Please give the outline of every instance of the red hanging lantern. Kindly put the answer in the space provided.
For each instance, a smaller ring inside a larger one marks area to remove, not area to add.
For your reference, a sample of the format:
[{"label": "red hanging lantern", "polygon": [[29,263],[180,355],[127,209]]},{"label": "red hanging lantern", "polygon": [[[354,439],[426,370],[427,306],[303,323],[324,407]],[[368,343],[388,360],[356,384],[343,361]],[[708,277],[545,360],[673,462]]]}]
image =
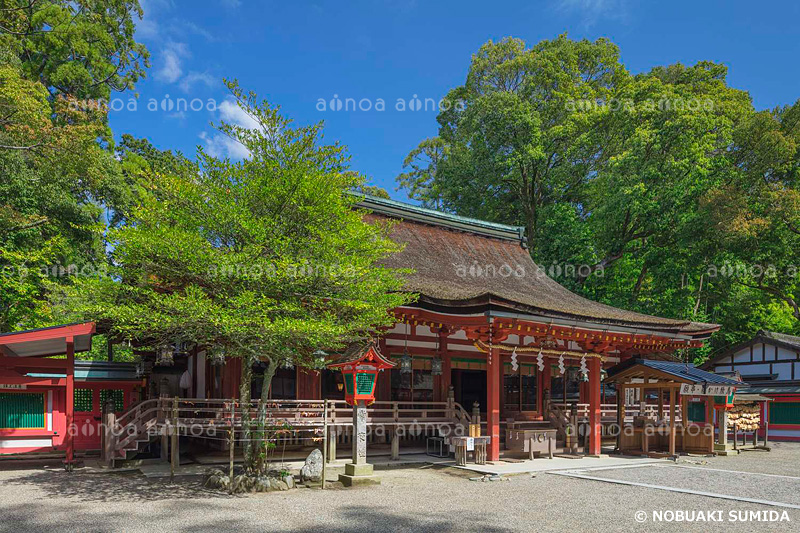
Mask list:
[{"label": "red hanging lantern", "polygon": [[368,406],[375,401],[375,388],[378,372],[397,365],[383,356],[378,350],[374,343],[365,345],[355,345],[346,351],[338,361],[327,365],[327,369],[340,369],[343,376],[345,395],[345,400],[348,404],[355,405],[360,401],[364,401]]}]

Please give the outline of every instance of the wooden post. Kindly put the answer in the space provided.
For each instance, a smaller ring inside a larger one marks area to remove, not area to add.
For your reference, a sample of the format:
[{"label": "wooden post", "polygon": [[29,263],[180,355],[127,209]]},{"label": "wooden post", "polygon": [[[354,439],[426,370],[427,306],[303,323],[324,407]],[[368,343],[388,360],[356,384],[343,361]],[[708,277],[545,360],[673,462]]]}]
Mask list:
[{"label": "wooden post", "polygon": [[66,373],[66,385],[65,389],[66,401],[66,449],[65,466],[68,471],[72,471],[74,460],[74,440],[76,429],[74,426],[74,337],[66,337],[66,356],[67,360]]},{"label": "wooden post", "polygon": [[545,421],[549,421],[551,406],[551,371],[552,370],[549,358],[544,358],[544,368],[542,372],[543,400],[543,417]]},{"label": "wooden post", "polygon": [[173,401],[171,424],[171,456],[170,475],[170,479],[174,481],[175,471],[179,466],[179,445],[178,422],[178,404],[179,400],[176,396]]},{"label": "wooden post", "polygon": [[626,390],[624,385],[620,384],[617,393],[617,416],[618,432],[616,440],[616,450],[621,453],[622,449],[621,445],[622,443],[625,414],[625,398]]},{"label": "wooden post", "polygon": [[447,339],[450,332],[441,330],[438,332],[439,340],[439,354],[438,354],[442,361],[442,373],[440,381],[441,392],[443,397],[449,398],[449,392],[451,388],[452,370],[451,358],[448,352],[448,344]]},{"label": "wooden post", "polygon": [[322,476],[322,489],[324,490],[326,487],[326,467],[328,460],[328,446],[326,445],[328,441],[328,427],[327,420],[328,404],[328,400],[324,400],[323,407],[323,453]]},{"label": "wooden post", "polygon": [[577,404],[573,403],[570,408],[569,422],[567,428],[567,434],[566,439],[569,440],[569,445],[570,453],[574,455],[578,454],[578,423]]},{"label": "wooden post", "polygon": [[685,395],[681,395],[680,403],[681,411],[681,422],[682,434],[681,449],[684,454],[686,451],[686,446],[687,428],[689,423],[688,418],[688,399]]},{"label": "wooden post", "polygon": [[390,460],[394,461],[399,460],[399,436],[396,426],[392,431],[391,449],[391,453]]},{"label": "wooden post", "polygon": [[658,399],[658,411],[659,415],[658,417],[661,422],[664,418],[664,410],[663,393],[663,389],[659,387],[658,389],[657,387]]},{"label": "wooden post", "polygon": [[102,407],[102,417],[104,428],[103,434],[102,451],[103,456],[102,459],[108,468],[114,468],[116,441],[114,435],[114,429],[116,422],[116,416],[114,410],[114,403],[113,398],[109,395],[108,399]]},{"label": "wooden post", "polygon": [[332,463],[336,461],[337,449],[337,431],[336,426],[332,426],[332,427],[328,429],[327,444],[328,447],[327,462]]},{"label": "wooden post", "polygon": [[229,489],[231,494],[233,493],[234,475],[234,466],[235,444],[235,430],[234,426],[235,418],[235,401],[231,400],[230,424],[229,435]]},{"label": "wooden post", "polygon": [[639,396],[639,417],[646,417],[646,389],[643,387],[637,389]]},{"label": "wooden post", "polygon": [[488,461],[499,461],[500,443],[500,400],[501,376],[502,364],[500,350],[496,348],[491,348],[487,356],[487,434],[490,438],[490,442],[488,448]]},{"label": "wooden post", "polygon": [[710,425],[711,437],[711,447],[710,451],[713,452],[715,439],[715,429],[714,414],[713,403],[711,397],[707,396],[705,397],[706,407],[706,423]]},{"label": "wooden post", "polygon": [[588,390],[589,398],[589,406],[588,421],[590,426],[588,455],[599,456],[601,453],[602,435],[601,418],[601,396],[600,392],[601,378],[601,361],[599,357],[591,357],[588,362],[589,376]]},{"label": "wooden post", "polygon": [[764,433],[763,446],[768,448],[769,418],[769,412],[770,408],[769,401],[763,402],[764,406],[764,415],[763,419],[764,427]]},{"label": "wooden post", "polygon": [[675,405],[676,400],[675,393],[676,390],[675,387],[670,387],[669,392],[670,425],[669,446],[669,454],[673,457],[676,453],[675,442],[676,432],[675,417],[676,412]]},{"label": "wooden post", "polygon": [[398,426],[400,418],[399,413],[399,406],[397,402],[393,402],[393,417],[394,423],[392,431],[391,449],[391,453],[390,460],[399,460],[399,437]]},{"label": "wooden post", "polygon": [[719,430],[719,444],[727,448],[728,440],[728,418],[726,409],[724,407],[718,410]]}]

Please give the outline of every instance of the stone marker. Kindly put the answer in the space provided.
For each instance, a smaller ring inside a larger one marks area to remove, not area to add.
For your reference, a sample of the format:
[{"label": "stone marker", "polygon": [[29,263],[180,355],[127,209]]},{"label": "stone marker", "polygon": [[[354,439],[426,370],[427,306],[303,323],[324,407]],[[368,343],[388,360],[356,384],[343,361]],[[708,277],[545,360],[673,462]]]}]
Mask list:
[{"label": "stone marker", "polygon": [[322,478],[323,457],[320,449],[314,449],[307,458],[304,465],[301,469],[300,473],[301,481],[305,482],[307,481],[320,482]]}]

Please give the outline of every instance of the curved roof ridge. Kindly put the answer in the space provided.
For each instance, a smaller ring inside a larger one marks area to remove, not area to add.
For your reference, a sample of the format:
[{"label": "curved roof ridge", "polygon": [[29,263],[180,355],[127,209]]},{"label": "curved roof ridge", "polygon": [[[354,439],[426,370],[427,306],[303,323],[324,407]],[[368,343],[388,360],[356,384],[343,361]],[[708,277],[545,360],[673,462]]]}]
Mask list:
[{"label": "curved roof ridge", "polygon": [[386,215],[449,228],[507,240],[519,241],[523,246],[527,245],[524,226],[514,226],[491,222],[469,217],[465,217],[424,207],[356,192],[350,193],[362,199],[356,205],[373,212]]}]

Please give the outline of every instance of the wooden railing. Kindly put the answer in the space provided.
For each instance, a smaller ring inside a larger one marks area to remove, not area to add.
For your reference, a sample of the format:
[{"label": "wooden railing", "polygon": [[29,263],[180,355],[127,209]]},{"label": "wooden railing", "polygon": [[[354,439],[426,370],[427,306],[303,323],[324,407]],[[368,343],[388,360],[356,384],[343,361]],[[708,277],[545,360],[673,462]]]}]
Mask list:
[{"label": "wooden railing", "polygon": [[[588,420],[589,407],[589,403],[553,403],[551,406],[568,415],[571,411],[572,405],[576,405],[578,418],[582,422]],[[616,421],[617,417],[617,404],[601,404],[601,420]],[[635,417],[640,416],[641,409],[639,404],[625,406],[625,414],[626,421],[630,422]],[[649,418],[660,419],[659,412],[659,408],[657,405],[647,404],[643,414]],[[676,421],[682,421],[682,410],[680,405],[675,405],[676,417]],[[664,419],[669,420],[669,407],[664,405]]]},{"label": "wooden railing", "polygon": [[[324,414],[327,410],[327,426],[346,439],[352,429],[352,407],[341,400],[285,400],[253,401],[245,405],[237,400],[223,399],[164,398],[142,401],[118,417],[110,414],[106,420],[112,431],[105,436],[104,452],[119,457],[158,436],[165,436],[176,430],[180,435],[203,436],[232,429],[238,432],[243,429],[242,421],[263,418],[267,425],[273,427],[285,426],[281,439],[290,443],[301,442],[301,432],[316,434],[326,423]],[[461,425],[465,427],[472,422],[472,417],[457,403],[451,399],[444,402],[374,402],[367,410],[367,425],[393,428],[401,425],[422,428],[427,432],[445,426]]]}]

